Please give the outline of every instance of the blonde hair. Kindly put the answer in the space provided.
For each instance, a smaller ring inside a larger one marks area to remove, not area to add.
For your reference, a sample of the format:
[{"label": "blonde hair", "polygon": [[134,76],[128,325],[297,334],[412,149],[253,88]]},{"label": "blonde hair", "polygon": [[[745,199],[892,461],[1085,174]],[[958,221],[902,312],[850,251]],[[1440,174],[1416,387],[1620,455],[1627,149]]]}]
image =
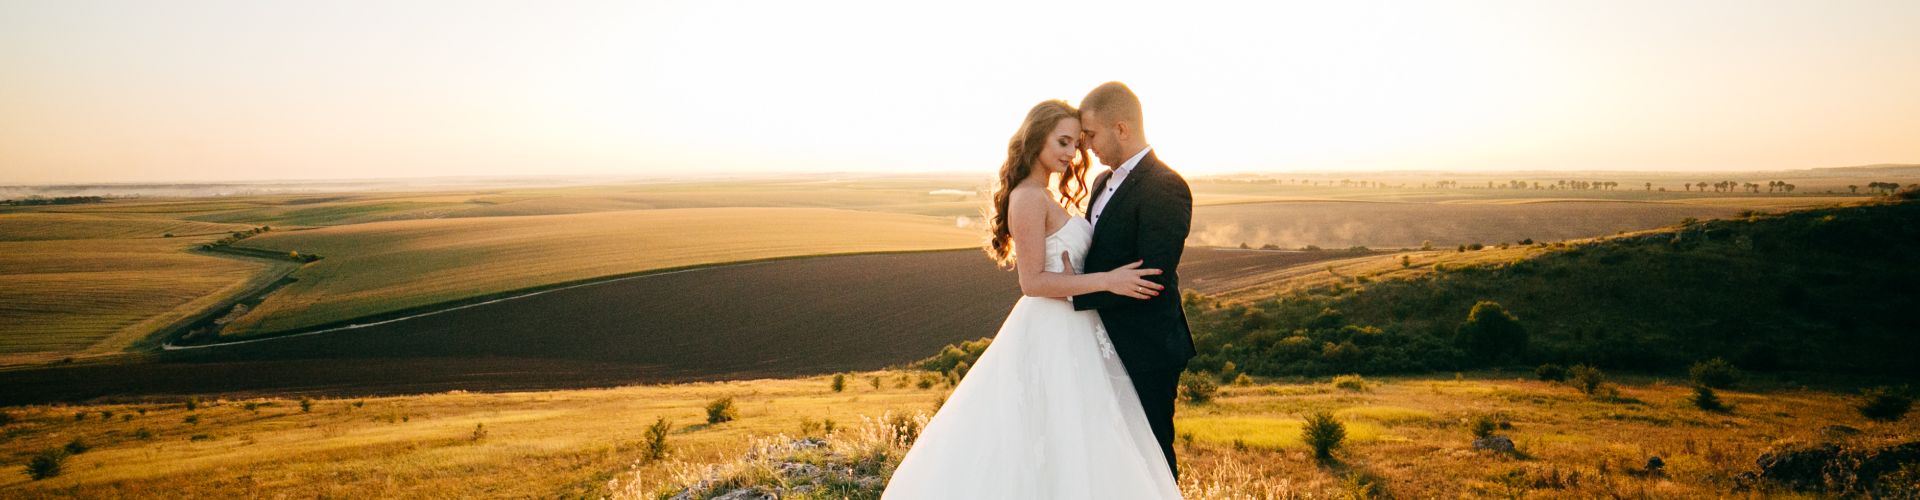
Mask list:
[{"label": "blonde hair", "polygon": [[[1064,119],[1078,119],[1080,112],[1062,100],[1047,100],[1032,107],[1022,124],[1009,141],[1006,158],[1000,168],[995,183],[990,192],[991,203],[985,214],[989,238],[984,247],[988,255],[1004,270],[1013,267],[1014,252],[1008,218],[1011,191],[1019,182],[1036,173],[1046,175],[1045,171],[1036,172],[1035,163],[1053,129]],[[1078,205],[1087,192],[1085,174],[1090,163],[1090,158],[1084,146],[1076,146],[1077,153],[1068,170],[1050,190],[1058,202],[1067,207],[1070,213],[1078,212]]]}]

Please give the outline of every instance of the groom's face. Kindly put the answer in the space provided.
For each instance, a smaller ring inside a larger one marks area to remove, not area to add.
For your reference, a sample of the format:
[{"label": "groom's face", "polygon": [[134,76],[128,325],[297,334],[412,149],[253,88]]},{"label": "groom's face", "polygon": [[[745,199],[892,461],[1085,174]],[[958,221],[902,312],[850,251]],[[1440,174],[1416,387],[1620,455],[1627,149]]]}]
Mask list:
[{"label": "groom's face", "polygon": [[1120,157],[1120,149],[1117,131],[1114,123],[1099,116],[1092,110],[1083,110],[1080,122],[1083,134],[1082,141],[1098,158],[1100,163],[1109,167],[1117,167],[1127,159]]}]

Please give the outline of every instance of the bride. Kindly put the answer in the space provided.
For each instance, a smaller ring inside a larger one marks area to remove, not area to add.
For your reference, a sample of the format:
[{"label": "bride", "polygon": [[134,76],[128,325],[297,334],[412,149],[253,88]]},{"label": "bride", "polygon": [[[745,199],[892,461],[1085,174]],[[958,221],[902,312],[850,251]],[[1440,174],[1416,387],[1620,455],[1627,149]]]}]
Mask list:
[{"label": "bride", "polygon": [[1137,394],[1095,311],[1075,311],[1067,297],[1103,291],[1145,300],[1163,287],[1141,278],[1161,271],[1141,268],[1137,262],[1106,273],[1078,274],[1092,238],[1092,224],[1069,211],[1086,194],[1084,177],[1090,160],[1080,141],[1079,112],[1062,100],[1049,100],[1034,106],[1011,140],[993,192],[987,253],[1002,265],[1016,269],[1023,294],[989,347],[907,453],[883,495],[883,500],[1002,499],[1179,499],[1175,480],[1148,423]]}]

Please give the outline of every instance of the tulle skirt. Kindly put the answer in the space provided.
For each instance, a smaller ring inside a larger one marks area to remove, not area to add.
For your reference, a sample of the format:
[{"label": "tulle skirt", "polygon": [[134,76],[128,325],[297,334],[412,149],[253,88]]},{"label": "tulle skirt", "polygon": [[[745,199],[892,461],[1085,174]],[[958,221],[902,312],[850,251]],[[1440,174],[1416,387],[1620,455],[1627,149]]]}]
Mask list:
[{"label": "tulle skirt", "polygon": [[1136,393],[1095,312],[1074,311],[1069,301],[1024,296],[1016,305],[993,342],[921,434],[890,481],[883,500],[1174,499],[1180,496],[1172,474],[1147,422]]}]

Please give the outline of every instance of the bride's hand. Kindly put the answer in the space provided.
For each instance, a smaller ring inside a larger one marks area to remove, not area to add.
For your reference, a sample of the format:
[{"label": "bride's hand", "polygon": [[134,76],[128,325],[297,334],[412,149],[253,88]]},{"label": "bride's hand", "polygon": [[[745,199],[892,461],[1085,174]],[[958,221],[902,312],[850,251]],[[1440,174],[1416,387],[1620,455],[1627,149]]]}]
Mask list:
[{"label": "bride's hand", "polygon": [[1158,295],[1163,286],[1144,279],[1145,276],[1162,274],[1159,269],[1138,269],[1144,261],[1137,261],[1101,274],[1106,278],[1104,282],[1106,291],[1120,295],[1140,299],[1148,299]]}]

